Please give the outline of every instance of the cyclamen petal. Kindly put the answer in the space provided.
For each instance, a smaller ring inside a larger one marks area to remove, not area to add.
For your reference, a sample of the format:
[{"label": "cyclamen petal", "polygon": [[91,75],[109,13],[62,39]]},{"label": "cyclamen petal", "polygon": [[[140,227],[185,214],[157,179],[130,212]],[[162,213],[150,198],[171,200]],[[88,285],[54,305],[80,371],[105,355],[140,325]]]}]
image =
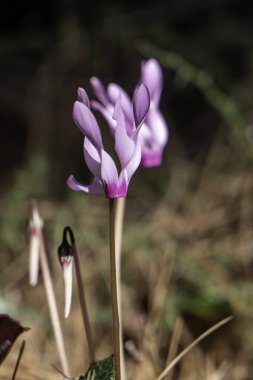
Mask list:
[{"label": "cyclamen petal", "polygon": [[85,104],[78,101],[77,100],[74,104],[73,113],[73,117],[76,124],[83,134],[87,137],[96,148],[102,148],[103,146],[101,134],[99,127],[96,120],[94,116],[90,110]]},{"label": "cyclamen petal", "polygon": [[160,66],[156,59],[150,59],[148,60],[143,62],[141,68],[141,80],[147,87],[149,91],[151,99],[152,99],[157,106],[159,102],[162,89],[163,79],[162,71]]},{"label": "cyclamen petal", "polygon": [[112,104],[116,104],[120,93],[121,97],[121,104],[123,112],[126,118],[131,120],[132,118],[132,106],[130,98],[123,88],[122,88],[118,85],[114,83],[110,83],[108,86],[107,90],[108,92],[108,96]]},{"label": "cyclamen petal", "polygon": [[102,150],[101,155],[101,175],[104,185],[106,194],[108,198],[113,198],[118,197],[118,185],[119,183],[118,178],[118,174],[116,166],[113,160],[109,154],[106,151]]},{"label": "cyclamen petal", "polygon": [[139,84],[141,85],[136,88],[133,98],[133,110],[135,123],[136,127],[140,126],[144,120],[149,110],[150,106],[150,96],[147,87],[143,84]]},{"label": "cyclamen petal", "polygon": [[60,259],[63,272],[63,276],[65,295],[65,309],[64,314],[65,318],[68,318],[69,314],[70,314],[72,298],[72,282],[73,278],[72,274],[73,260],[73,256],[65,256]]},{"label": "cyclamen petal", "polygon": [[40,244],[40,240],[36,229],[35,228],[31,228],[29,232],[30,236],[29,265],[29,282],[31,286],[36,286],[38,282],[39,272],[39,264]]},{"label": "cyclamen petal", "polygon": [[92,87],[95,94],[102,104],[105,106],[109,103],[105,88],[100,80],[96,77],[91,77],[90,79],[90,83]]},{"label": "cyclamen petal", "polygon": [[121,173],[119,177],[118,195],[118,197],[125,197],[127,195],[128,185],[129,182],[127,172],[125,168]]},{"label": "cyclamen petal", "polygon": [[125,168],[127,164],[128,164],[134,153],[135,146],[135,142],[127,135],[127,131],[126,130],[124,114],[123,114],[120,102],[121,97],[119,95],[117,102],[115,106],[115,109],[114,116],[117,122],[117,126],[115,132],[115,149],[120,160],[121,165],[124,169]]},{"label": "cyclamen petal", "polygon": [[125,168],[126,172],[127,172],[128,182],[129,182],[132,176],[137,169],[140,164],[141,161],[142,151],[140,140],[137,138],[135,145],[135,149],[133,155],[131,159]]},{"label": "cyclamen petal", "polygon": [[111,105],[107,105],[109,106],[105,107],[100,103],[96,101],[91,101],[92,108],[95,110],[98,110],[103,116],[108,123],[109,127],[110,127],[111,133],[113,133],[116,127],[116,122],[112,117],[113,110],[113,106]]},{"label": "cyclamen petal", "polygon": [[72,175],[68,178],[67,182],[68,186],[73,190],[78,191],[82,191],[88,193],[99,195],[105,195],[105,193],[104,188],[101,182],[96,178],[94,178],[94,179],[90,185],[83,185],[78,182],[77,181],[73,175]]},{"label": "cyclamen petal", "polygon": [[89,138],[85,138],[84,141],[84,157],[87,165],[92,174],[99,179],[101,179],[101,161],[100,156],[98,151],[95,147],[88,139]]},{"label": "cyclamen petal", "polygon": [[152,108],[148,113],[146,120],[147,125],[149,125],[153,138],[157,145],[159,145],[162,149],[166,144],[167,142],[169,137],[169,133],[168,129],[167,124],[161,113],[158,109],[154,108]]},{"label": "cyclamen petal", "polygon": [[88,96],[86,92],[83,88],[79,87],[78,90],[77,95],[78,93],[78,101],[82,102],[83,103],[89,108],[90,108],[90,102]]},{"label": "cyclamen petal", "polygon": [[155,167],[160,165],[162,161],[162,154],[160,149],[156,149],[145,150],[145,148],[142,152],[141,160],[141,164],[145,167]]}]

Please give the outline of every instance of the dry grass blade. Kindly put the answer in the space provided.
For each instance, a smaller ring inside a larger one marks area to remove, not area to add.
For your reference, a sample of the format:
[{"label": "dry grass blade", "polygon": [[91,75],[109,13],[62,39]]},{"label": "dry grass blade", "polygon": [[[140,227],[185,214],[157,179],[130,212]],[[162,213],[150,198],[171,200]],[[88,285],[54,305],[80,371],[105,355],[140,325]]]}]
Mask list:
[{"label": "dry grass blade", "polygon": [[61,375],[65,378],[67,378],[67,376],[58,368],[52,363],[51,364],[52,369],[53,368]]},{"label": "dry grass blade", "polygon": [[180,353],[165,369],[156,379],[156,380],[160,380],[164,378],[175,365],[192,349],[205,338],[216,330],[224,325],[233,319],[233,317],[229,316],[216,324],[210,328],[202,334],[193,342]]},{"label": "dry grass blade", "polygon": [[[183,329],[183,321],[179,316],[176,321],[175,326],[173,330],[173,334],[171,340],[170,346],[169,348],[168,355],[166,363],[166,367],[167,367],[176,355],[178,348]],[[168,375],[167,380],[171,380],[173,372],[172,370]]]},{"label": "dry grass blade", "polygon": [[22,341],[22,342],[19,353],[18,357],[14,370],[11,380],[15,380],[16,376],[22,356],[24,351],[25,345],[25,341]]},{"label": "dry grass blade", "polygon": [[95,379],[95,375],[96,375],[95,371],[91,371],[93,372],[89,372],[87,380],[94,380]]}]

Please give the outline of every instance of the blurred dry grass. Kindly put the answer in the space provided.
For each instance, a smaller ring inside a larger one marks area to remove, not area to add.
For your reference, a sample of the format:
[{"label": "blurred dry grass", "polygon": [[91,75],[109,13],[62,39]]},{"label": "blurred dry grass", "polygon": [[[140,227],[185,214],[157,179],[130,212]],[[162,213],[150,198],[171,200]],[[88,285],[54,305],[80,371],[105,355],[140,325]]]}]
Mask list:
[{"label": "blurred dry grass", "polygon": [[[166,379],[176,380],[247,380],[252,379],[252,362],[253,338],[251,324],[253,313],[252,301],[253,287],[252,279],[253,239],[252,233],[253,213],[251,198],[253,183],[252,169],[244,165],[222,139],[218,138],[213,144],[204,163],[194,163],[175,156],[170,157],[170,179],[160,196],[147,183],[140,187],[137,179],[127,203],[126,221],[124,231],[123,254],[123,314],[129,379],[152,380],[162,371],[166,364],[195,338],[219,320],[233,314],[234,320],[208,338],[185,357]],[[82,194],[71,194],[69,199],[62,203],[44,199],[40,204],[45,223],[45,233],[59,307],[63,313],[62,278],[56,255],[63,227],[68,224],[74,228],[82,262],[85,284],[98,357],[109,356],[112,350],[109,281],[107,222],[107,201],[100,198],[87,197]],[[7,312],[33,329],[24,336],[27,343],[17,379],[61,379],[60,375],[51,367],[49,363],[59,364],[52,333],[42,283],[36,288],[29,288],[27,278],[28,249],[25,240],[21,240],[17,250],[19,254],[14,256],[15,247],[6,247],[1,256],[3,270],[0,279],[1,292],[0,307],[1,312]],[[63,322],[67,350],[73,375],[83,374],[88,366],[86,350],[77,298],[75,294],[73,308],[70,318]],[[9,379],[17,356],[19,341],[0,370],[2,379]],[[19,233],[25,234],[24,224],[20,224],[27,216],[27,208],[22,206],[19,216]]]}]

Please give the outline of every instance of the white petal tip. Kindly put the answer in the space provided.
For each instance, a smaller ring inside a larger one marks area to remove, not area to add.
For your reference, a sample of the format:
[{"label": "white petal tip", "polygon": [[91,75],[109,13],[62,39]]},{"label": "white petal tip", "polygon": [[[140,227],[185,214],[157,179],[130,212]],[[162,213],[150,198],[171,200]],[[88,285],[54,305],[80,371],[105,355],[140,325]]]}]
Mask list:
[{"label": "white petal tip", "polygon": [[36,286],[38,282],[39,270],[39,260],[40,242],[38,236],[35,234],[33,234],[30,239],[30,245],[29,264],[29,284],[32,286]]},{"label": "white petal tip", "polygon": [[37,286],[38,282],[38,280],[31,280],[30,278],[29,283],[29,285],[33,287]]},{"label": "white petal tip", "polygon": [[69,314],[70,314],[72,297],[72,267],[73,257],[71,256],[67,256],[69,257],[66,257],[62,265],[63,272],[63,276],[65,292],[65,305],[64,314],[65,318],[68,318]]},{"label": "white petal tip", "polygon": [[70,308],[66,310],[65,308],[65,311],[64,316],[66,320],[69,316],[70,312]]}]

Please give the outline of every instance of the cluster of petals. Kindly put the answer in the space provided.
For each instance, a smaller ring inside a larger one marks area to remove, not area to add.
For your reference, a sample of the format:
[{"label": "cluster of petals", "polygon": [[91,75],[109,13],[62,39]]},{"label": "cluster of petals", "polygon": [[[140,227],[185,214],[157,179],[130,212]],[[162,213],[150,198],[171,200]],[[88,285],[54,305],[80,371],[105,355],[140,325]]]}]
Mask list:
[{"label": "cluster of petals", "polygon": [[133,174],[139,166],[141,159],[141,145],[139,136],[141,127],[150,107],[150,97],[148,89],[144,84],[140,84],[136,89],[133,99],[132,111],[133,119],[131,125],[131,132],[128,128],[128,116],[125,112],[125,95],[122,91],[117,91],[114,104],[111,105],[110,112],[108,116],[109,125],[113,125],[113,134],[115,142],[115,149],[118,159],[120,168],[119,173],[114,160],[109,153],[105,150],[99,126],[95,117],[90,107],[90,101],[84,89],[78,88],[78,100],[74,103],[73,114],[73,118],[77,126],[84,135],[84,141],[83,148],[85,161],[89,169],[94,176],[92,183],[88,185],[83,185],[78,182],[72,174],[68,179],[68,186],[74,190],[97,194],[103,194],[110,198],[125,197],[127,193],[129,182]]},{"label": "cluster of petals", "polygon": [[[143,62],[141,68],[141,74],[139,82],[144,84],[147,88],[150,95],[150,107],[139,134],[141,145],[141,164],[145,167],[151,167],[160,165],[162,160],[163,151],[168,139],[168,127],[160,111],[159,106],[160,98],[163,86],[163,77],[161,68],[158,62],[153,58]],[[131,100],[127,93],[118,85],[114,83],[110,83],[106,89],[98,78],[92,76],[91,84],[98,101],[92,101],[92,107],[100,111],[107,121],[113,134],[117,124],[112,117],[119,93],[121,94],[121,101],[123,112],[125,116],[126,129],[129,137],[135,129],[134,116],[134,111]]]}]

